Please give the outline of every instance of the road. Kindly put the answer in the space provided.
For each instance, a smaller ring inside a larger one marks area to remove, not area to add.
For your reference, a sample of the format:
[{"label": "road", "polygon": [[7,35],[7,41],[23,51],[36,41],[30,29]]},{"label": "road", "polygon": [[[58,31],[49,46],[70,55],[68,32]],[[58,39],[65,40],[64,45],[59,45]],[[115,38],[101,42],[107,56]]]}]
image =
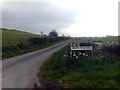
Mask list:
[{"label": "road", "polygon": [[35,52],[29,53],[22,55],[11,58],[4,60],[3,59],[2,66],[2,88],[31,88],[29,87],[33,84],[29,85],[29,84],[35,80],[37,76],[37,74],[39,70],[39,69],[42,65],[47,59],[49,57],[54,53],[60,49],[62,48],[69,43],[69,41],[65,41],[55,45],[48,48],[43,49]]}]

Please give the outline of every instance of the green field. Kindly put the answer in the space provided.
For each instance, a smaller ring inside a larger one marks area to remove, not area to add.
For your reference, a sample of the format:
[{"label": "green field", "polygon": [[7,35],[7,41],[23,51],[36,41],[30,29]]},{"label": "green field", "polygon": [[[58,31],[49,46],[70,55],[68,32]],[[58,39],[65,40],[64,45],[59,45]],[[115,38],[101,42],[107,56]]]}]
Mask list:
[{"label": "green field", "polygon": [[[61,50],[53,55],[52,57],[47,60],[41,70],[41,74],[46,78],[49,80],[56,80],[62,84],[64,88],[100,88],[100,89],[101,90],[101,88],[109,89],[112,88],[115,90],[120,89],[120,75],[119,71],[120,57],[115,58],[110,56],[109,57],[101,50],[103,49],[98,49],[98,47],[94,48],[94,51],[95,53],[92,59],[88,58],[89,57],[82,56],[79,58],[78,59],[74,58],[71,60],[68,55],[68,45]],[[66,57],[63,56],[67,55],[66,56]]]},{"label": "green field", "polygon": [[[56,37],[42,36],[35,34],[30,33],[16,30],[3,29],[1,30],[0,28],[0,32],[2,32],[2,57],[3,59],[19,55],[34,51],[42,49],[53,45],[61,41],[62,40],[68,39],[64,37]],[[1,56],[1,52],[0,54]]]},{"label": "green field", "polygon": [[15,45],[21,42],[22,41],[26,41],[28,38],[41,37],[40,35],[34,34],[27,32],[20,31],[16,30],[11,30],[7,29],[9,30],[3,29],[3,30],[0,29],[1,32],[2,30],[2,44],[4,46]]},{"label": "green field", "polygon": [[103,37],[95,39],[90,40],[92,41],[95,42],[100,42],[104,43],[111,42],[118,42],[118,41],[120,38],[120,36],[109,36],[107,37]]},{"label": "green field", "polygon": [[[22,54],[29,52],[30,52],[30,50],[27,49],[29,48],[20,48],[19,49],[18,44],[20,44],[24,42],[24,44],[29,45],[28,39],[31,38],[42,37],[40,35],[34,34],[27,32],[17,30],[7,29],[0,29],[1,34],[0,38],[2,43],[1,44],[2,49],[2,53],[1,52],[0,54],[2,54],[2,56],[3,59],[6,58]],[[31,51],[38,50],[37,49],[33,48],[32,48]]]}]

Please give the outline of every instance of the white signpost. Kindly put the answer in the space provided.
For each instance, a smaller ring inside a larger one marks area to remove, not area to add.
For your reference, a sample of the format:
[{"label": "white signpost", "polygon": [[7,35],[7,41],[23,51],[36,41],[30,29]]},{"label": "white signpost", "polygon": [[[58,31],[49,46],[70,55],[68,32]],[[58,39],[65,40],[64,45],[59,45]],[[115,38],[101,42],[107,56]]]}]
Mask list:
[{"label": "white signpost", "polygon": [[92,50],[92,46],[71,46],[71,50]]},{"label": "white signpost", "polygon": [[79,46],[73,45],[75,46],[71,46],[71,51],[84,51],[82,50],[86,51],[87,51],[87,50],[91,52],[91,57],[93,57],[93,50],[92,52],[93,46],[81,46],[77,45]]}]

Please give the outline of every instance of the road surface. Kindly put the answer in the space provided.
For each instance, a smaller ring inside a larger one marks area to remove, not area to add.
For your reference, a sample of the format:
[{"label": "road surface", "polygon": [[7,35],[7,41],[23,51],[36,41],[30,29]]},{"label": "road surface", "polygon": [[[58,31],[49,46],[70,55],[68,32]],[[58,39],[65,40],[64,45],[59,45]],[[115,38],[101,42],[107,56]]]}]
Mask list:
[{"label": "road surface", "polygon": [[39,69],[48,57],[49,57],[54,53],[65,46],[65,45],[69,43],[69,41],[65,41],[60,43],[45,49],[40,50],[35,52],[29,53],[22,55],[11,58],[4,60],[3,59],[2,66],[2,88],[31,88],[29,84],[35,80],[37,76],[37,74],[39,70]]}]

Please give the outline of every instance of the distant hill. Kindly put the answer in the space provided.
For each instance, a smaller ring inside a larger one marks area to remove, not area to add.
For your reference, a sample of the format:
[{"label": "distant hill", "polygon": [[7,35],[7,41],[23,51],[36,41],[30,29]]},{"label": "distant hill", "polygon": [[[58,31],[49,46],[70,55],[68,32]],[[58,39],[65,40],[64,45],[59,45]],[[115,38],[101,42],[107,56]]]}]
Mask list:
[{"label": "distant hill", "polygon": [[28,39],[29,38],[36,37],[40,37],[40,35],[34,34],[27,32],[17,30],[7,29],[0,29],[1,32],[2,30],[2,45],[4,46],[8,46],[8,44],[13,45],[15,45],[19,43],[24,40],[24,41]]}]

